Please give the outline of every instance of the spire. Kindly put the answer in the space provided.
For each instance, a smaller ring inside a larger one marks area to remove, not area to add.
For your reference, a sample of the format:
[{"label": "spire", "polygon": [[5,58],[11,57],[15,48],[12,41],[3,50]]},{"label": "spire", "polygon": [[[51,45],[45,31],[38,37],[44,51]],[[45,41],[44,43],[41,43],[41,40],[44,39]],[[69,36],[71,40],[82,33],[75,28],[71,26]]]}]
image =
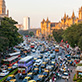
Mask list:
[{"label": "spire", "polygon": [[44,23],[45,21],[45,19],[42,19],[44,20],[40,23]]},{"label": "spire", "polygon": [[46,22],[50,22],[48,18],[48,16]]},{"label": "spire", "polygon": [[75,16],[75,15],[73,10],[72,17],[73,19]]},{"label": "spire", "polygon": [[64,19],[66,19],[66,12],[64,15]]}]

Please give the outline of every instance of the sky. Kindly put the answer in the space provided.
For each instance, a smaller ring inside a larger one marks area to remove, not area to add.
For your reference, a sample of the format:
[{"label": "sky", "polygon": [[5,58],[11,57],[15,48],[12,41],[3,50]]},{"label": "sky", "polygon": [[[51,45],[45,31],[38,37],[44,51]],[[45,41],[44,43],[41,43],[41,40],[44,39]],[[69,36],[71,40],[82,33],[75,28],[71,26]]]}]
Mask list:
[{"label": "sky", "polygon": [[32,29],[33,28],[40,28],[40,24],[44,17],[45,21],[47,18],[48,17],[51,22],[56,22],[61,21],[61,18],[63,18],[64,14],[65,13],[69,15],[70,16],[71,16],[73,11],[74,11],[76,16],[78,17],[78,13],[79,9],[82,5],[82,0],[5,0],[7,9],[9,9],[9,11],[10,17],[11,17],[17,21],[18,21],[19,24],[23,24],[23,18],[26,16],[30,17],[30,21]]}]

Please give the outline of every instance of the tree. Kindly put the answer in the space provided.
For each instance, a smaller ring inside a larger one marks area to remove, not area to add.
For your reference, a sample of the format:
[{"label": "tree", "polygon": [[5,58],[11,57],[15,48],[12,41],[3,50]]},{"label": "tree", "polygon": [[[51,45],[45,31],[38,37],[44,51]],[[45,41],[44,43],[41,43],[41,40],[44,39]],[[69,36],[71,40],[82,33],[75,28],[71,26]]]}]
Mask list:
[{"label": "tree", "polygon": [[63,29],[58,29],[60,30],[54,30],[53,33],[54,39],[58,42],[60,42],[62,39]]},{"label": "tree", "polygon": [[35,35],[34,34],[33,32],[29,32],[29,34],[31,37]]},{"label": "tree", "polygon": [[62,38],[66,41],[67,40],[72,47],[75,47],[75,43],[77,47],[78,45],[81,49],[82,51],[82,43],[81,45],[82,39],[82,23],[78,23],[80,24],[75,24],[65,30],[62,36],[64,37]]},{"label": "tree", "polygon": [[2,19],[0,29],[0,52],[6,52],[7,49],[16,45],[22,42],[23,40],[21,35],[17,32],[19,30],[13,25],[18,23],[11,18],[8,18],[6,17]]}]

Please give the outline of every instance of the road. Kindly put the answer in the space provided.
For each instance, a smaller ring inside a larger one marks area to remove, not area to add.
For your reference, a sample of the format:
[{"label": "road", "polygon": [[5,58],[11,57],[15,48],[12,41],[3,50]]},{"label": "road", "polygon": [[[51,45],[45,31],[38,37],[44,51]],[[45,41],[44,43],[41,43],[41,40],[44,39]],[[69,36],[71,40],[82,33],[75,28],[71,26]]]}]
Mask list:
[{"label": "road", "polygon": [[[38,57],[40,55],[40,51],[38,51],[38,48],[35,53],[31,52],[31,54],[27,54],[33,56],[34,57]],[[52,54],[53,55],[57,56],[56,57],[54,60],[53,58],[54,62],[56,58],[58,63],[59,62],[58,58],[58,54],[57,53],[56,54],[54,50]],[[61,57],[62,59],[65,58],[65,54],[64,54],[62,49],[61,48],[59,53],[62,53]],[[74,71],[70,74],[72,78],[69,79],[68,82],[74,82],[72,81],[73,77],[75,71]],[[18,78],[18,74],[15,75],[15,76],[17,80],[17,82],[23,82],[21,81],[23,80]],[[66,82],[66,80],[62,79],[57,79],[57,81],[55,82]],[[72,66],[68,68],[71,70],[71,69],[75,70],[75,67]],[[36,80],[37,79],[37,75],[34,75],[33,79]],[[49,52],[47,52],[43,53],[43,55],[46,55],[44,54]],[[25,55],[22,55],[22,57],[25,57]],[[1,80],[3,78],[1,77],[0,77]],[[19,51],[18,48],[17,51]],[[25,43],[26,44],[26,40]],[[46,45],[46,44],[45,43],[45,45]],[[28,45],[26,45],[26,46],[27,46]]]}]

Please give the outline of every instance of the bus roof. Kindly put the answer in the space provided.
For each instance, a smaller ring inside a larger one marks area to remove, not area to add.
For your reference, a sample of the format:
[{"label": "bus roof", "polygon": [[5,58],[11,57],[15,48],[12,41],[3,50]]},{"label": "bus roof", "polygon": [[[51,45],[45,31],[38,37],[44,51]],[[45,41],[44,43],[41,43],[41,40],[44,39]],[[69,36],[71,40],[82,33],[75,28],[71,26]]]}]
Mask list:
[{"label": "bus roof", "polygon": [[8,54],[10,56],[14,56],[20,54],[20,52],[16,52]]},{"label": "bus roof", "polygon": [[32,56],[27,56],[19,60],[19,62],[25,62],[34,57]]},{"label": "bus roof", "polygon": [[18,56],[14,56],[12,57],[11,57],[7,59],[3,60],[6,61],[11,61],[17,58],[18,58]]}]

